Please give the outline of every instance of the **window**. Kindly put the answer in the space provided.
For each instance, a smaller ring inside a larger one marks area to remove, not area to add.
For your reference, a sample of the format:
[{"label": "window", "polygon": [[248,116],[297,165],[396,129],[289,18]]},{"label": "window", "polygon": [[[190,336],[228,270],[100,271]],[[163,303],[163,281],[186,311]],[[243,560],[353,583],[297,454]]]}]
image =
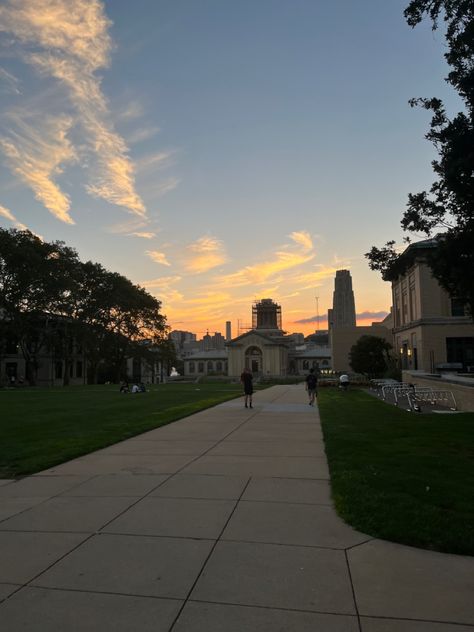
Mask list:
[{"label": "window", "polygon": [[307,360],[303,360],[303,370],[309,370],[309,361]]},{"label": "window", "polygon": [[207,364],[207,370],[208,372],[212,372],[213,370],[213,363],[212,361],[208,361]]},{"label": "window", "polygon": [[17,363],[15,362],[7,362],[5,366],[5,371],[7,376],[10,378],[12,377],[16,379],[17,375]]},{"label": "window", "polygon": [[15,337],[10,337],[12,338],[8,338],[6,344],[5,349],[5,353],[8,354],[12,354],[10,355],[16,354],[19,352],[18,343],[18,339]]},{"label": "window", "polygon": [[218,361],[216,363],[216,371],[218,372],[222,372],[222,362]]},{"label": "window", "polygon": [[63,366],[62,362],[56,362],[55,365],[55,378],[57,379],[61,379],[63,376]]},{"label": "window", "polygon": [[195,363],[190,361],[188,365],[189,373],[194,373],[195,371]]},{"label": "window", "polygon": [[82,378],[83,376],[83,365],[82,361],[77,361],[76,364],[76,377],[78,378]]},{"label": "window", "polygon": [[451,338],[446,338],[447,358],[447,363],[462,363],[465,370],[468,367],[474,366],[474,337],[453,337]]},{"label": "window", "polygon": [[465,301],[462,299],[456,298],[452,298],[451,301],[451,316],[455,317],[464,316],[465,316]]},{"label": "window", "polygon": [[69,377],[73,378],[73,367],[74,369],[72,362],[69,366]]},{"label": "window", "polygon": [[204,364],[203,362],[199,362],[198,365],[198,371],[199,373],[203,373],[204,371]]}]

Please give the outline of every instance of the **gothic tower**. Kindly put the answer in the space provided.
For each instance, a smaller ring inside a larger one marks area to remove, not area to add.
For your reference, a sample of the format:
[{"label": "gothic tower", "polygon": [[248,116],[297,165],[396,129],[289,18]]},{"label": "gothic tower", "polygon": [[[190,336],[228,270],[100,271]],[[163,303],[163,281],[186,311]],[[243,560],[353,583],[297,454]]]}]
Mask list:
[{"label": "gothic tower", "polygon": [[335,280],[335,288],[333,294],[333,305],[331,323],[331,328],[348,327],[356,327],[356,319],[354,295],[352,287],[352,279],[349,270],[337,270]]}]

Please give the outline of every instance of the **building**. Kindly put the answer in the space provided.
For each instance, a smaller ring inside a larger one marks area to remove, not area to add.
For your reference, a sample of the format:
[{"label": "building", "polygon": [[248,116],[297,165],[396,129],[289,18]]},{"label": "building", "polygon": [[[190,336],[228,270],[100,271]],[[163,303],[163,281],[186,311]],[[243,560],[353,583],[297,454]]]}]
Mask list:
[{"label": "building", "polygon": [[201,377],[205,375],[209,375],[218,376],[227,375],[228,369],[228,357],[227,350],[217,350],[199,351],[189,356],[184,359],[184,375],[191,377]]},{"label": "building", "polygon": [[268,378],[307,374],[311,368],[324,368],[329,370],[332,366],[331,352],[328,346],[305,343],[304,336],[298,333],[286,335],[282,328],[282,320],[281,307],[270,299],[262,299],[254,303],[252,310],[252,329],[227,343],[229,375],[236,377],[240,375],[244,367],[250,369],[254,375]]},{"label": "building", "polygon": [[392,266],[386,277],[392,284],[393,314],[393,337],[395,349],[399,356],[402,369],[409,370],[419,370],[431,373],[447,370],[474,371],[474,323],[466,311],[464,301],[456,297],[450,297],[433,276],[427,262],[427,257],[430,251],[437,247],[439,236],[409,245]]},{"label": "building", "polygon": [[337,372],[348,372],[352,371],[350,364],[350,353],[351,349],[363,335],[368,335],[383,338],[391,344],[393,344],[393,338],[390,324],[383,321],[380,323],[373,323],[369,326],[341,327],[330,330],[330,347],[332,354],[332,367]]},{"label": "building", "polygon": [[335,288],[333,294],[333,305],[332,310],[328,310],[328,320],[330,329],[342,327],[356,327],[356,316],[354,294],[352,287],[352,278],[349,270],[337,270],[335,280]]}]

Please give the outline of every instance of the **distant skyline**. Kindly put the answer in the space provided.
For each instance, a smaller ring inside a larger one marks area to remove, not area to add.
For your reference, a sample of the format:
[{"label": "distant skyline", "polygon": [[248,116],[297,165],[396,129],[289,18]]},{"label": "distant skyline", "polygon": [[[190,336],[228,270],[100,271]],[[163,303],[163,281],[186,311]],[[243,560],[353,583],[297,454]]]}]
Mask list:
[{"label": "distant skyline", "polygon": [[225,321],[249,323],[253,300],[268,297],[281,304],[285,331],[315,331],[318,298],[320,328],[326,328],[337,269],[351,270],[359,325],[382,319],[390,308],[390,286],[368,268],[364,253],[390,239],[403,240],[399,222],[409,194],[430,185],[433,149],[425,139],[430,114],[408,107],[410,97],[443,97],[449,110],[459,106],[447,84],[442,32],[432,32],[428,23],[410,30],[402,15],[409,0],[335,0],[330,3],[313,0],[134,0],[4,0],[0,8],[0,226],[30,229],[47,240],[62,240],[76,249],[83,260],[92,259],[144,286],[159,299],[172,329],[224,332]]}]

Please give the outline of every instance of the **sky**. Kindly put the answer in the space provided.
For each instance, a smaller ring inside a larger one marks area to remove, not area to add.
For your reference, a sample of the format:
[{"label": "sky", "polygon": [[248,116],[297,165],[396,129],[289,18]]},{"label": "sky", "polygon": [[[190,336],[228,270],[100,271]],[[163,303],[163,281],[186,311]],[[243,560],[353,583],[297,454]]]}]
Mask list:
[{"label": "sky", "polygon": [[425,140],[430,114],[407,105],[411,97],[441,97],[453,111],[459,106],[447,83],[442,32],[432,32],[428,23],[411,30],[402,16],[408,0],[238,0],[2,0],[0,7],[0,227],[27,228],[47,241],[62,240],[77,250],[82,260],[94,260],[138,283],[160,300],[170,328],[196,332],[200,338],[207,330],[224,332],[229,319],[234,337],[250,324],[252,301],[270,297],[281,304],[284,330],[307,334],[326,327],[337,269],[351,270],[359,326],[382,319],[390,309],[391,287],[369,268],[363,253],[392,239],[402,244],[400,221],[409,194],[424,190],[432,181],[433,147]]}]

